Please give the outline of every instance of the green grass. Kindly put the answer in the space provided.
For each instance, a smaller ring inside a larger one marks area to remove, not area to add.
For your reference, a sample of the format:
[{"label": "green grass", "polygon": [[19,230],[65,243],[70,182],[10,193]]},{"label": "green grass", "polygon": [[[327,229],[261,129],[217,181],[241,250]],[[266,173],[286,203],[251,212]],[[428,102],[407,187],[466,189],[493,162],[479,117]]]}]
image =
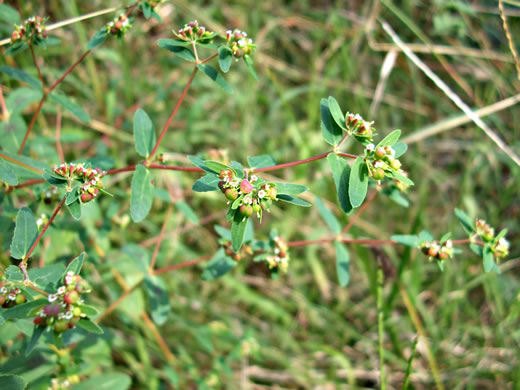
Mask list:
[{"label": "green grass", "polygon": [[[319,99],[334,95],[343,109],[367,116],[386,52],[372,49],[365,29],[374,4],[364,1],[208,2],[179,0],[162,5],[163,23],[137,21],[122,45],[114,40],[102,47],[59,88],[76,98],[94,119],[114,129],[119,138],[103,138],[94,128],[65,117],[62,133],[67,158],[80,158],[77,143],[81,141],[87,151],[112,157],[117,167],[136,163],[132,142],[132,117],[137,106],[145,108],[159,131],[190,76],[190,66],[156,46],[157,38],[170,38],[171,31],[192,18],[216,30],[229,25],[246,31],[259,44],[255,59],[259,81],[255,83],[244,66],[225,77],[236,92],[230,96],[202,76],[197,77],[161,149],[169,159],[187,163],[184,156],[223,148],[231,159],[245,162],[247,156],[271,153],[279,163],[304,158],[327,151],[319,126]],[[240,263],[232,273],[215,282],[202,282],[199,267],[172,272],[163,277],[169,288],[173,312],[160,331],[176,359],[169,363],[140,316],[146,302],[141,291],[134,293],[104,321],[111,338],[111,353],[103,343],[79,345],[71,354],[84,350],[96,364],[90,370],[112,366],[133,376],[134,389],[169,389],[177,377],[180,388],[263,389],[379,389],[379,367],[376,292],[377,263],[373,252],[365,248],[351,245],[351,281],[345,289],[337,286],[333,245],[292,248],[289,273],[271,281],[264,267],[251,262]],[[412,365],[409,389],[438,388],[437,379],[445,389],[520,389],[520,332],[517,325],[520,308],[519,258],[520,170],[471,122],[410,144],[402,163],[416,184],[410,191],[411,206],[405,210],[379,194],[350,232],[353,237],[389,238],[393,234],[412,234],[428,228],[437,237],[450,229],[457,238],[464,234],[452,211],[457,206],[499,228],[508,227],[512,250],[501,275],[485,274],[480,260],[469,249],[448,263],[443,273],[416,250],[389,247],[384,249],[396,276],[385,277],[383,292],[385,366],[388,388],[401,388],[415,337],[422,333]],[[379,4],[378,20],[386,20],[405,42],[441,45],[499,52],[509,59],[505,62],[461,55],[419,55],[470,107],[484,107],[518,93],[519,85],[499,16],[463,2],[424,2],[387,0]],[[119,248],[158,235],[168,203],[156,199],[150,216],[138,226],[128,223],[130,178],[123,175],[107,180],[115,199],[101,198],[81,224],[80,237],[97,241],[97,251],[90,243],[88,273],[96,291],[91,301],[103,309],[123,292],[110,269],[115,268],[130,286],[140,279],[130,260]],[[390,74],[374,119],[381,136],[399,127],[405,137],[430,125],[461,114],[451,101],[401,53]],[[255,230],[265,236],[273,226],[288,240],[315,239],[330,234],[316,210],[279,206]],[[99,17],[55,31],[62,43],[36,52],[44,58],[46,74],[58,74],[82,54],[81,46],[109,17]],[[176,234],[162,243],[158,258],[159,267],[214,253],[218,246],[211,224]],[[275,172],[278,177],[310,186],[311,193],[326,199],[344,226],[349,220],[338,207],[326,161]],[[223,209],[222,198],[189,191],[196,174],[164,172],[154,174],[160,187],[168,180],[202,218]],[[51,21],[72,17],[120,3],[114,2],[76,2],[52,0],[42,9],[39,2],[18,2],[27,13],[51,14]],[[55,162],[53,105],[46,105],[29,143],[32,154],[50,163]],[[516,105],[484,119],[516,152],[520,151],[520,129]],[[53,235],[45,257],[53,260],[81,249],[77,228],[70,224],[69,247],[54,244]],[[30,56],[18,55],[1,63],[33,70]],[[461,36],[434,20],[439,15],[460,21]],[[392,42],[376,22],[370,38],[379,44]],[[166,231],[180,230],[189,223],[179,214],[171,218]],[[1,363],[14,352],[2,337]],[[514,36],[519,36],[517,17],[509,17]],[[6,96],[17,84],[2,78]],[[434,377],[430,355],[438,367],[439,378]],[[347,141],[345,151],[360,152]],[[457,79],[470,86],[469,96]],[[250,355],[241,350],[257,345]],[[394,4],[399,14],[384,4]]]}]

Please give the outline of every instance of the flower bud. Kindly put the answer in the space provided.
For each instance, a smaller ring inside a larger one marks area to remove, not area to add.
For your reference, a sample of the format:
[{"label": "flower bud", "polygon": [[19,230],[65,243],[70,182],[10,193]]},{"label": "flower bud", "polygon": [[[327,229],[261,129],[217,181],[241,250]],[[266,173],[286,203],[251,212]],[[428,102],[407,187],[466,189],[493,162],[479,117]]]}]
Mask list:
[{"label": "flower bud", "polygon": [[449,257],[448,253],[442,251],[438,253],[438,258],[441,260],[445,260]]},{"label": "flower bud", "polygon": [[241,181],[240,188],[242,192],[242,193],[247,194],[252,192],[254,188],[253,187],[250,182],[246,179],[245,179]]},{"label": "flower bud", "polygon": [[227,173],[228,171],[224,169],[220,171],[219,177],[220,179],[224,179],[227,175]]},{"label": "flower bud", "polygon": [[225,190],[225,188],[224,187],[226,183],[223,181],[219,181],[218,186],[223,193]]},{"label": "flower bud", "polygon": [[276,187],[272,186],[271,186],[269,190],[269,196],[272,200],[276,200],[277,195],[277,191]]},{"label": "flower bud", "polygon": [[54,317],[58,315],[61,311],[61,309],[60,305],[48,305],[44,307],[43,311],[47,316]]},{"label": "flower bud", "polygon": [[69,323],[65,320],[59,320],[55,323],[54,327],[54,331],[58,333],[60,333],[64,332],[69,329]]},{"label": "flower bud", "polygon": [[429,248],[428,252],[428,256],[433,257],[437,257],[438,253],[438,248],[435,246],[433,246]]},{"label": "flower bud", "polygon": [[372,173],[373,180],[374,179],[378,181],[383,180],[385,176],[385,173],[383,169],[381,168],[376,168]]},{"label": "flower bud", "polygon": [[236,189],[232,188],[229,188],[224,191],[225,196],[228,200],[233,201],[237,199],[238,197],[238,192]]},{"label": "flower bud", "polygon": [[79,299],[79,295],[78,292],[74,291],[72,291],[65,295],[64,300],[67,304],[73,304],[77,303]]},{"label": "flower bud", "polygon": [[33,323],[37,326],[39,325],[44,326],[46,323],[46,318],[38,316],[34,318]]},{"label": "flower bud", "polygon": [[80,307],[75,307],[72,311],[74,317],[80,317],[82,313],[82,312]]},{"label": "flower bud", "polygon": [[386,155],[386,153],[384,149],[385,148],[379,147],[375,150],[375,157],[378,159],[383,159]]},{"label": "flower bud", "polygon": [[253,209],[253,212],[257,214],[260,214],[262,210],[261,206],[257,203],[256,203],[252,205]]},{"label": "flower bud", "polygon": [[18,294],[15,299],[16,304],[21,304],[25,302],[26,301],[26,297],[22,294]]},{"label": "flower bud", "polygon": [[81,194],[80,197],[82,203],[87,203],[93,200],[94,196],[93,194],[86,192]]},{"label": "flower bud", "polygon": [[240,205],[239,212],[240,212],[242,216],[247,217],[247,218],[251,216],[253,212],[253,207],[250,205],[242,205],[241,207]]},{"label": "flower bud", "polygon": [[401,164],[399,160],[395,159],[396,160],[391,161],[390,166],[395,170],[399,170],[401,168]]}]

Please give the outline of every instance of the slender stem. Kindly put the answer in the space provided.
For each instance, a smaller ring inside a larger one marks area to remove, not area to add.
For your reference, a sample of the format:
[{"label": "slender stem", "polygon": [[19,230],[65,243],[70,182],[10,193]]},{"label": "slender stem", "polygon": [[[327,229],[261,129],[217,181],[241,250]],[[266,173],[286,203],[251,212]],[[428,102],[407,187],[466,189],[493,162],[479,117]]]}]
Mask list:
[{"label": "slender stem", "polygon": [[517,72],[517,77],[520,81],[520,60],[517,52],[515,46],[508,24],[504,9],[503,2],[504,1],[500,0],[498,2],[499,13],[503,23],[503,27],[507,38],[510,50],[512,54]]},{"label": "slender stem", "polygon": [[125,298],[129,295],[142,284],[144,279],[142,280],[131,287],[124,290],[124,291],[119,298],[115,301],[97,318],[96,319],[96,323],[99,323],[118,307]]},{"label": "slender stem", "polygon": [[13,189],[17,189],[31,186],[33,185],[45,183],[45,180],[41,179],[30,179],[32,180],[28,180],[25,182],[14,186],[10,186],[9,189],[9,191]]},{"label": "slender stem", "polygon": [[0,158],[4,159],[14,164],[18,165],[35,173],[41,175],[43,172],[38,169],[31,166],[22,162],[0,153]]},{"label": "slender stem", "polygon": [[383,296],[382,292],[384,280],[384,276],[382,268],[378,266],[377,275],[377,287],[376,296],[378,316],[378,328],[379,350],[380,381],[380,390],[386,390],[386,383],[384,361],[384,321],[383,300]]},{"label": "slender stem", "polygon": [[33,115],[25,134],[17,154],[22,154],[23,151],[28,138],[30,134],[38,116],[40,112],[47,95],[48,94],[44,93]]},{"label": "slender stem", "polygon": [[208,62],[214,58],[218,56],[218,53],[216,53],[212,55],[201,61],[200,60],[200,64],[204,64]]},{"label": "slender stem", "polygon": [[192,266],[207,260],[211,259],[211,255],[207,256],[205,256],[198,258],[194,260],[187,261],[182,263],[176,264],[170,266],[155,270],[152,274],[157,275],[163,274],[167,272]]},{"label": "slender stem", "polygon": [[149,268],[149,272],[152,274],[154,269],[156,261],[159,251],[161,243],[164,237],[164,234],[166,226],[172,211],[172,207],[171,204],[168,208],[167,212],[162,225],[160,232],[159,239],[156,244],[154,250],[150,264]]},{"label": "slender stem", "polygon": [[34,284],[31,282],[32,283],[27,283],[25,286],[35,291],[44,296],[49,296],[49,293],[39,288]]},{"label": "slender stem", "polygon": [[[250,169],[249,172],[264,172],[276,170],[289,167],[300,165],[319,160],[326,158],[330,153],[334,153],[334,151],[330,151],[305,159],[276,165],[267,167],[254,169]],[[340,156],[354,159],[358,157],[358,156],[350,154],[338,152],[336,154]]]},{"label": "slender stem", "polygon": [[6,106],[5,100],[3,94],[1,86],[0,88],[0,106],[2,110],[3,116],[2,114],[2,118],[5,122],[6,121],[9,119],[9,113]]},{"label": "slender stem", "polygon": [[337,150],[342,146],[347,139],[349,135],[350,134],[346,133],[341,140],[337,146],[336,149]]},{"label": "slender stem", "polygon": [[62,118],[61,111],[58,107],[57,117],[56,130],[56,147],[57,153],[60,159],[60,162],[63,163],[65,162],[64,155],[62,147],[60,137],[61,139],[61,120]]},{"label": "slender stem", "polygon": [[46,89],[45,88],[45,82],[42,75],[39,65],[37,61],[33,46],[34,45],[30,44],[29,45],[33,60],[39,76],[39,78],[42,84],[42,88]]},{"label": "slender stem", "polygon": [[178,101],[158,138],[156,143],[149,157],[148,156],[148,161],[152,161],[151,160],[158,148],[176,114],[184,99],[198,70],[197,66],[195,66],[186,86],[181,95]]},{"label": "slender stem", "polygon": [[82,54],[80,58],[65,71],[62,76],[51,85],[48,89],[46,95],[50,94],[71,72],[90,54],[91,50],[88,50]]},{"label": "slender stem", "polygon": [[363,204],[356,214],[351,218],[347,226],[343,229],[342,233],[346,234],[365,210],[368,207],[375,197],[377,193],[377,191],[373,191],[369,197]]},{"label": "slender stem", "polygon": [[34,250],[44,234],[64,204],[66,199],[66,196],[64,196],[58,205],[49,219],[47,223],[42,229],[40,233],[26,255],[22,261],[22,263],[23,263],[27,264],[27,260],[31,255]]},{"label": "slender stem", "polygon": [[175,361],[175,357],[168,347],[168,345],[155,325],[145,311],[141,315],[146,325],[150,330],[153,334],[161,350],[165,356],[168,362],[171,363]]},{"label": "slender stem", "polygon": [[341,152],[337,152],[336,154],[341,157],[349,158],[351,159],[355,159],[359,157],[359,156],[347,153]]},{"label": "slender stem", "polygon": [[352,239],[332,237],[321,238],[323,239],[295,241],[289,242],[286,244],[290,247],[299,247],[317,244],[321,244],[328,243],[338,240],[344,243],[356,244],[360,244],[373,246],[378,245],[394,245],[399,243],[392,240],[384,240],[362,239]]},{"label": "slender stem", "polygon": [[[170,166],[168,165],[154,164],[150,164],[146,167],[150,169],[173,170],[177,171],[196,172],[204,172],[203,170],[197,167]],[[107,171],[107,175],[117,174],[117,173],[133,171],[137,168],[135,164],[127,167],[109,170]]]}]

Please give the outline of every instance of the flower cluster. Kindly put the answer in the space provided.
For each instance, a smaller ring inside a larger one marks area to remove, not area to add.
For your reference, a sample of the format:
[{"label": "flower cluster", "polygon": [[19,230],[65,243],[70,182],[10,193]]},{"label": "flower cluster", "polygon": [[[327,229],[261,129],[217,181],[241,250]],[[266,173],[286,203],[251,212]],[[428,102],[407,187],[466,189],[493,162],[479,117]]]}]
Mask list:
[{"label": "flower cluster", "polygon": [[432,241],[430,242],[424,242],[420,244],[420,248],[423,253],[429,257],[427,258],[431,261],[435,259],[442,262],[447,259],[452,259],[454,252],[453,243],[450,239],[443,242]]},{"label": "flower cluster", "polygon": [[372,142],[375,129],[372,126],[374,122],[370,122],[363,119],[361,115],[347,112],[345,118],[345,122],[347,129],[348,133],[355,136],[359,140],[363,143],[368,142]]},{"label": "flower cluster", "polygon": [[179,29],[177,34],[173,33],[178,37],[176,38],[186,41],[197,41],[201,43],[209,43],[216,35],[214,32],[208,31],[205,27],[200,25],[197,20],[188,22],[183,28]]},{"label": "flower cluster", "polygon": [[374,144],[371,143],[365,146],[365,158],[369,172],[370,177],[378,181],[383,180],[387,172],[391,176],[391,171],[397,171],[403,173],[401,170],[401,164],[399,160],[395,158],[395,150],[390,146],[376,148]]},{"label": "flower cluster", "polygon": [[15,286],[11,282],[5,281],[0,283],[0,306],[4,308],[10,308],[19,304],[26,303],[26,298],[23,294],[21,290]]},{"label": "flower cluster", "polygon": [[273,254],[269,254],[266,258],[266,260],[270,269],[278,269],[283,272],[287,272],[289,261],[288,246],[286,242],[279,236],[275,236],[270,239],[273,249]]},{"label": "flower cluster", "polygon": [[239,212],[245,219],[256,213],[261,222],[263,211],[269,211],[272,201],[276,200],[277,190],[274,183],[268,183],[259,179],[256,175],[252,175],[249,179],[245,178],[239,178],[233,170],[229,169],[224,169],[220,172],[219,177],[222,181],[217,184],[226,197],[232,204],[233,209],[239,208]]},{"label": "flower cluster", "polygon": [[68,164],[63,162],[61,165],[54,167],[54,173],[68,180],[77,180],[84,183],[80,186],[80,198],[83,203],[89,202],[95,198],[103,187],[102,179],[107,173],[98,168],[88,168],[82,163],[75,164],[73,163]]},{"label": "flower cluster", "polygon": [[501,259],[506,257],[509,253],[509,249],[510,245],[509,241],[505,238],[506,230],[504,230],[495,236],[495,232],[494,228],[481,219],[477,219],[475,225],[476,229],[476,233],[485,243],[489,243],[490,247],[497,259]]},{"label": "flower cluster", "polygon": [[42,213],[38,219],[36,221],[38,230],[41,231],[41,230],[48,222],[48,217],[46,214]]},{"label": "flower cluster", "polygon": [[108,23],[106,27],[107,28],[107,32],[118,37],[122,37],[132,26],[128,17],[125,13],[122,13],[111,22]]},{"label": "flower cluster", "polygon": [[229,47],[232,51],[234,57],[239,58],[252,54],[256,47],[253,43],[252,39],[247,37],[247,33],[237,29],[233,30],[234,31],[228,30],[226,32],[226,37],[227,43]]},{"label": "flower cluster", "polygon": [[47,387],[47,390],[65,390],[70,388],[74,385],[80,383],[80,379],[78,375],[73,375],[68,377],[60,379],[59,378],[55,378],[51,379],[51,386]]},{"label": "flower cluster", "polygon": [[219,243],[224,249],[225,254],[229,257],[238,262],[239,261],[246,256],[250,256],[254,253],[250,245],[243,245],[238,252],[234,252],[232,248],[232,244],[231,241],[230,241],[222,239],[218,241],[220,242]]},{"label": "flower cluster", "polygon": [[82,311],[82,306],[83,301],[79,294],[85,294],[91,291],[90,285],[82,278],[72,272],[68,272],[64,279],[64,285],[60,286],[55,294],[50,294],[48,297],[49,304],[40,309],[38,315],[34,320],[35,326],[52,327],[56,333],[61,333],[74,327],[81,318],[86,316]]},{"label": "flower cluster", "polygon": [[15,25],[15,29],[11,36],[11,43],[13,44],[21,42],[26,42],[29,44],[41,44],[47,37],[47,33],[45,25],[45,21],[42,17],[38,16],[34,16],[25,20],[22,25]]}]

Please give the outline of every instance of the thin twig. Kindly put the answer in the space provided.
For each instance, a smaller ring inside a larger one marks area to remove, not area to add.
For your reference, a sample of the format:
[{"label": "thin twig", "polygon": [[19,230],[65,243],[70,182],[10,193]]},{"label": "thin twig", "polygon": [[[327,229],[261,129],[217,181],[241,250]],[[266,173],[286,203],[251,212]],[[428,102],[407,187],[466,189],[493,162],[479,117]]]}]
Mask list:
[{"label": "thin twig", "polygon": [[9,119],[9,113],[7,109],[5,100],[3,94],[1,86],[0,89],[0,106],[2,110],[2,118],[5,122],[6,121]]},{"label": "thin twig", "polygon": [[180,269],[192,266],[208,260],[212,258],[212,255],[207,255],[209,256],[204,256],[199,258],[181,263],[175,264],[170,266],[155,270],[153,273],[154,275],[158,275],[166,273],[171,271]]},{"label": "thin twig", "polygon": [[29,45],[33,61],[37,70],[40,81],[42,85],[42,88],[45,89],[45,82],[42,75],[34,50],[33,45],[31,44]]},{"label": "thin twig", "polygon": [[514,59],[514,61],[517,73],[517,77],[520,81],[520,62],[519,57],[514,44],[507,20],[504,9],[503,2],[502,0],[498,0],[498,6],[503,24],[503,27],[507,38],[510,50]]},{"label": "thin twig", "polygon": [[365,210],[368,207],[375,197],[378,191],[373,191],[369,197],[363,204],[356,214],[352,217],[347,225],[343,230],[341,233],[346,234]]},{"label": "thin twig", "polygon": [[149,268],[149,272],[152,273],[154,269],[156,261],[159,251],[161,243],[164,237],[165,228],[166,228],[168,221],[172,211],[172,205],[169,205],[168,209],[161,228],[159,236],[159,239],[156,244],[154,250],[151,260]]},{"label": "thin twig", "polygon": [[14,164],[18,165],[35,173],[39,175],[41,175],[43,172],[40,170],[22,162],[0,153],[0,158],[4,159]]}]

